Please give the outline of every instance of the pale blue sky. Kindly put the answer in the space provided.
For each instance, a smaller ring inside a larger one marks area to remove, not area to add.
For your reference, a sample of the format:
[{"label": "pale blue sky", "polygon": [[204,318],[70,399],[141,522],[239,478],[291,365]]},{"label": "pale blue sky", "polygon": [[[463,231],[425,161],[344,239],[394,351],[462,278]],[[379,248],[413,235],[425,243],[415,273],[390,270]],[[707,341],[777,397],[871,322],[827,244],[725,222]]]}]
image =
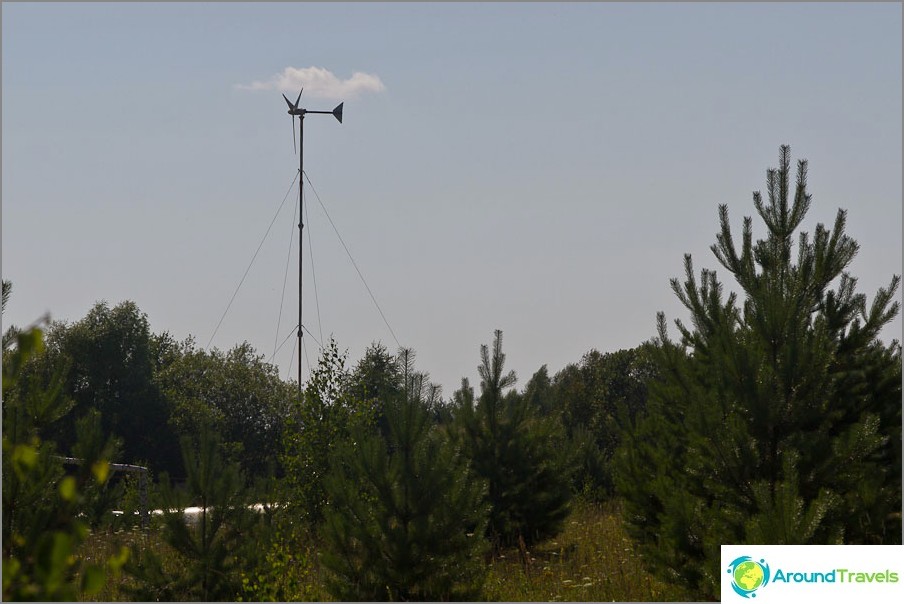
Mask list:
[{"label": "pale blue sky", "polygon": [[[402,344],[416,349],[419,364],[450,395],[463,375],[475,381],[479,347],[502,328],[509,365],[524,383],[545,362],[554,373],[592,348],[608,351],[634,346],[655,335],[655,312],[687,318],[669,287],[669,278],[682,275],[682,255],[692,253],[697,268],[720,268],[708,248],[716,240],[718,203],[728,203],[734,226],[754,211],[750,193],[765,188],[765,170],[776,165],[779,144],[791,144],[793,159],[808,158],[813,206],[804,229],[831,222],[838,207],[849,209],[848,233],[862,244],[851,271],[868,297],[902,270],[902,14],[900,3],[707,4],[341,4],[279,3],[269,4],[2,4],[2,273],[15,284],[6,322],[23,326],[48,310],[55,319],[79,320],[97,300],[134,300],[148,315],[152,328],[206,344],[298,168],[280,90],[247,90],[253,82],[268,82],[287,68],[323,68],[345,81],[358,71],[379,79],[384,89],[338,99],[303,96],[303,107],[324,111],[345,100],[345,121],[311,115],[305,122],[305,168]],[[312,194],[308,196],[310,222],[323,335],[333,334],[354,362],[374,339],[396,347]],[[273,351],[293,210],[289,199],[212,344],[225,349],[245,339],[269,357]],[[280,340],[290,331],[297,313],[297,248],[293,249]],[[319,337],[310,265],[306,266],[305,325]],[[289,343],[276,357],[283,376],[293,374]],[[901,338],[900,318],[882,336]]]}]

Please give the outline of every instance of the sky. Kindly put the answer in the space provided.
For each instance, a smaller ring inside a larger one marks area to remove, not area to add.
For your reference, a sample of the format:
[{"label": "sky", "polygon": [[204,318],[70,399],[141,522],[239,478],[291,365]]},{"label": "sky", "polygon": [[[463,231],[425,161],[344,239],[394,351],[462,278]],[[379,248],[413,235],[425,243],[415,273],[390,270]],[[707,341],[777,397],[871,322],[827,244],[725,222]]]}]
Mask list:
[{"label": "sky", "polygon": [[[765,235],[751,200],[786,143],[794,160],[808,159],[812,206],[802,228],[812,233],[819,221],[831,227],[839,207],[848,210],[847,231],[862,247],[849,269],[868,300],[902,270],[902,8],[900,3],[490,3],[132,3],[2,3],[2,276],[14,283],[3,324],[25,326],[48,311],[54,320],[77,322],[98,302],[135,301],[153,330],[225,350],[247,340],[288,378],[296,376],[290,334],[297,321],[297,188],[289,190],[298,169],[283,92],[293,100],[304,85],[301,108],[327,111],[344,101],[343,123],[325,114],[305,118],[304,168],[316,194],[305,184],[304,338],[311,365],[331,334],[354,365],[371,342],[414,348],[419,367],[450,397],[463,376],[478,384],[479,348],[502,329],[508,368],[517,371],[519,388],[545,363],[551,376],[592,349],[605,352],[634,347],[656,335],[656,313],[688,321],[668,281],[683,276],[683,254],[691,253],[696,270],[714,268],[729,289],[733,282],[713,256],[719,204],[726,204],[738,238],[743,216],[754,216],[754,236]],[[900,317],[881,333],[885,341],[902,337]],[[263,239],[242,287],[235,291]]]}]

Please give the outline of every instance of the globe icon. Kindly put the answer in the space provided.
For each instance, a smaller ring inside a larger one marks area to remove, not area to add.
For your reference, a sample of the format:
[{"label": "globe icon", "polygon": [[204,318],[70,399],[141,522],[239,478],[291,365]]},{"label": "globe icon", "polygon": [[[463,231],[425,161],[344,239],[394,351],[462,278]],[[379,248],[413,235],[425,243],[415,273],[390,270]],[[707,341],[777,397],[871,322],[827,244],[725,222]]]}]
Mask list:
[{"label": "globe icon", "polygon": [[737,565],[734,571],[733,576],[735,584],[743,590],[751,593],[763,584],[765,576],[762,566],[753,560],[748,560]]}]

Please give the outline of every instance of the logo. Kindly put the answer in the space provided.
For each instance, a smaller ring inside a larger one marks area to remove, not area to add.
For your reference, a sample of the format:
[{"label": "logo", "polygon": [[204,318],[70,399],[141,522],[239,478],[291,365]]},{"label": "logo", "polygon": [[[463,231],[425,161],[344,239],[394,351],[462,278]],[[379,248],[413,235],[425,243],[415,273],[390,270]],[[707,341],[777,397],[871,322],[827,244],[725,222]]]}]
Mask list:
[{"label": "logo", "polygon": [[756,591],[769,583],[770,577],[770,569],[768,564],[762,559],[758,562],[754,560],[749,556],[742,556],[737,558],[729,565],[727,572],[732,578],[732,587],[737,594],[745,598],[751,598],[756,597]]}]

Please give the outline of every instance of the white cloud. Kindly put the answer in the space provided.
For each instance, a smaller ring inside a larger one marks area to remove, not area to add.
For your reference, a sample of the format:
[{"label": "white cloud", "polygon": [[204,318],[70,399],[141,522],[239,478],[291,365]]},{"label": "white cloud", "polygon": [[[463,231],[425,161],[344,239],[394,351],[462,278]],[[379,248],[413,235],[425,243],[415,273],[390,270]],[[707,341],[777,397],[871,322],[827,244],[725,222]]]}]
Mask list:
[{"label": "white cloud", "polygon": [[296,95],[303,87],[305,96],[338,100],[353,98],[363,93],[384,91],[385,87],[381,80],[375,75],[359,72],[353,73],[351,77],[345,80],[341,80],[327,69],[313,66],[305,68],[286,67],[283,71],[264,81],[255,81],[248,85],[235,85],[239,89],[256,91],[261,90],[275,90],[288,94]]}]

